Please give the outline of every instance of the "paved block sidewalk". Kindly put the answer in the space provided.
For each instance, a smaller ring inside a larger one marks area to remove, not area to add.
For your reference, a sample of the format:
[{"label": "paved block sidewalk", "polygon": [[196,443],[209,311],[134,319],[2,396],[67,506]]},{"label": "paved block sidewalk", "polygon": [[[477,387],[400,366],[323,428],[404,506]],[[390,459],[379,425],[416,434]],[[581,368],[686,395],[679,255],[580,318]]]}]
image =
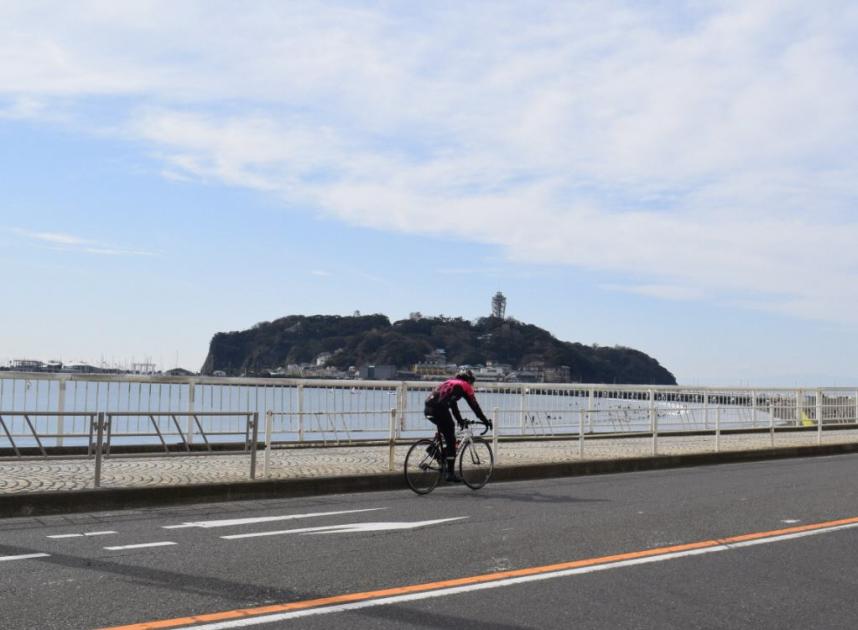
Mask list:
[{"label": "paved block sidewalk", "polygon": [[[224,455],[175,455],[165,456],[114,456],[105,459],[102,470],[102,488],[151,487],[233,482],[244,482],[250,479],[250,456],[246,454]],[[290,479],[355,476],[389,472],[389,447],[359,445],[344,447],[274,449],[271,454],[268,479]],[[600,439],[585,439],[582,459],[578,440],[513,442],[500,442],[497,466],[648,457],[653,454],[653,440],[649,438]],[[94,484],[94,459],[21,459],[7,458],[0,461],[0,495],[90,489]],[[716,438],[709,436],[659,437],[657,451],[660,456],[716,452]],[[720,435],[717,446],[720,451],[758,450],[772,447],[770,434]],[[818,436],[815,432],[777,433],[774,442],[775,447],[811,446],[817,444]],[[820,442],[827,445],[858,442],[858,430],[825,431]],[[400,471],[408,446],[396,446],[393,471]],[[264,450],[257,453],[257,479],[264,479]]]}]

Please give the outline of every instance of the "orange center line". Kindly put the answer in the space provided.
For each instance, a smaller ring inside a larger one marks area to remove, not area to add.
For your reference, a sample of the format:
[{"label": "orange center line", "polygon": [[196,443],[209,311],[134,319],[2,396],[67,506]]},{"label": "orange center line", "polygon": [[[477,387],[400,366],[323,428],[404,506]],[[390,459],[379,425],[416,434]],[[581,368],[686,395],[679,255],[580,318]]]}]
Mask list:
[{"label": "orange center line", "polygon": [[842,519],[780,529],[637,551],[547,565],[495,572],[481,575],[361,592],[266,606],[240,609],[111,627],[101,630],[157,630],[201,623],[223,621],[320,607],[470,585],[498,581],[511,578],[536,575],[584,567],[708,548],[755,540],[836,527],[845,525],[858,524],[858,516]]}]

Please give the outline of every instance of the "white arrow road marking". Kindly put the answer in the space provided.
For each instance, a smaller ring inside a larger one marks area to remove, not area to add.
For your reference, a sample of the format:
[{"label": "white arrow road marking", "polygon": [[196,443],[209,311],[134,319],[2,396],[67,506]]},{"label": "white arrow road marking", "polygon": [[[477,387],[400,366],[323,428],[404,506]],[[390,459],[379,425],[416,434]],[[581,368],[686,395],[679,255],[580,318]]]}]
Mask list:
[{"label": "white arrow road marking", "polygon": [[109,535],[116,534],[116,531],[100,531],[96,532],[89,532],[68,534],[54,535],[49,535],[45,537],[52,539],[63,539],[68,538],[87,537]]},{"label": "white arrow road marking", "polygon": [[205,521],[187,522],[179,525],[163,526],[164,529],[196,528],[214,528],[280,521],[348,514],[381,510],[388,508],[370,508],[364,509],[324,512],[301,514],[233,519]]},{"label": "white arrow road marking", "polygon": [[134,549],[165,546],[176,545],[177,543],[173,542],[166,541],[162,542],[157,542],[140,544],[136,544],[120,546],[116,546],[104,547],[105,550],[113,551]]},{"label": "white arrow road marking", "polygon": [[319,527],[304,528],[223,536],[221,538],[227,540],[287,534],[320,534],[353,533],[400,530],[414,529],[434,524],[470,518],[466,516],[434,520],[411,522],[383,522],[351,523],[342,525]]},{"label": "white arrow road marking", "polygon": [[44,557],[49,557],[50,554],[44,553],[38,553],[34,554],[30,554],[10,556],[0,556],[0,562],[4,561],[8,561],[28,559]]}]

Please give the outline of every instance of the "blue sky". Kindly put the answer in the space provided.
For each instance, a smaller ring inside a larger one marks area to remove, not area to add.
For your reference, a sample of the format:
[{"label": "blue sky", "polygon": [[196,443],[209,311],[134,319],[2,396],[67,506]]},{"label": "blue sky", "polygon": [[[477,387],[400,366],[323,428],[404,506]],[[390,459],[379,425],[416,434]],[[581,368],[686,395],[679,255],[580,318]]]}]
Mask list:
[{"label": "blue sky", "polygon": [[16,358],[127,361],[149,357],[164,367],[200,367],[212,334],[291,314],[380,312],[398,320],[412,311],[474,318],[488,313],[491,294],[500,289],[509,297],[508,314],[574,342],[635,346],[657,358],[685,384],[858,385],[858,213],[858,125],[858,8],[848,2],[598,2],[435,2],[422,4],[374,2],[151,2],[4,2],[0,8],[0,246],[4,308],[0,309],[0,361]]}]

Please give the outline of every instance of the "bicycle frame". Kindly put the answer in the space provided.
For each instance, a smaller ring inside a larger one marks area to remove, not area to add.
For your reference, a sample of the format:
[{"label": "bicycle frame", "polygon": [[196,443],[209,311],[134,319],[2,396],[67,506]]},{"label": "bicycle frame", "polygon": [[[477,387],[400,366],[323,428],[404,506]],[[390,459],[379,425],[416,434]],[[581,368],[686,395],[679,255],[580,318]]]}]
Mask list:
[{"label": "bicycle frame", "polygon": [[470,428],[470,426],[466,426],[456,432],[457,444],[457,453],[461,451],[464,447],[472,442],[474,437],[473,432]]},{"label": "bicycle frame", "polygon": [[[446,461],[444,445],[445,441],[440,431],[436,431],[433,440],[420,439],[409,448],[404,465],[406,482],[412,490],[418,494],[426,494],[432,491],[439,481],[444,470],[451,474],[456,466],[461,476],[456,481],[460,480],[473,490],[481,489],[491,476],[493,467],[493,455],[490,445],[483,439],[476,436],[470,427],[474,424],[483,424],[465,419],[454,433],[456,442],[456,459],[453,463]],[[473,473],[480,469],[476,476],[466,475],[464,471]],[[470,455],[467,465],[464,460],[466,452]],[[481,435],[487,433],[488,425]],[[433,466],[430,461],[438,464]]]},{"label": "bicycle frame", "polygon": [[[481,424],[471,421],[466,421],[467,423],[464,427],[457,429],[455,433],[456,441],[456,450],[457,454],[468,444],[472,443],[474,439],[474,435],[472,429],[470,428],[472,424]],[[437,430],[433,440],[443,447],[444,442],[441,432]]]}]

